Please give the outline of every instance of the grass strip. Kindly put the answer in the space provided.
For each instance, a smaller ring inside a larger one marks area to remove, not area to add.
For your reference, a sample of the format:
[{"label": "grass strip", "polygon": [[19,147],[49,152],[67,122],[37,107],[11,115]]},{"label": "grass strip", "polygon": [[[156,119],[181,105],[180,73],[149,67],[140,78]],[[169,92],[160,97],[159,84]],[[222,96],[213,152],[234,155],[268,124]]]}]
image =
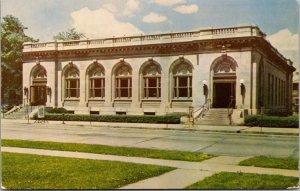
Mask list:
[{"label": "grass strip", "polygon": [[150,165],[137,164],[111,161],[105,161],[85,159],[79,159],[59,157],[42,156],[27,154],[8,153],[2,152],[2,183],[5,188],[10,189],[112,189],[119,188],[128,184],[133,183],[148,178],[160,175],[170,171],[175,168]]},{"label": "grass strip", "polygon": [[176,160],[189,161],[198,162],[212,158],[214,156],[208,154],[198,153],[179,151],[170,151],[151,149],[136,148],[126,147],[120,147],[101,145],[82,144],[76,143],[69,143],[53,142],[39,141],[17,140],[10,140],[6,139],[1,141],[2,142],[2,146],[11,147],[31,148],[52,150],[71,151],[91,153],[101,154],[116,155],[123,156],[140,157],[161,159]]},{"label": "grass strip", "polygon": [[297,158],[277,158],[262,156],[255,156],[257,157],[253,157],[240,162],[239,165],[244,166],[252,166],[270,168],[274,168],[287,169],[298,170],[299,159]]},{"label": "grass strip", "polygon": [[276,175],[266,175],[250,173],[238,173],[222,172],[217,174],[216,174],[206,178],[194,184],[187,187],[187,189],[285,189],[289,187],[293,187],[298,185],[299,178],[295,177],[291,177]]}]

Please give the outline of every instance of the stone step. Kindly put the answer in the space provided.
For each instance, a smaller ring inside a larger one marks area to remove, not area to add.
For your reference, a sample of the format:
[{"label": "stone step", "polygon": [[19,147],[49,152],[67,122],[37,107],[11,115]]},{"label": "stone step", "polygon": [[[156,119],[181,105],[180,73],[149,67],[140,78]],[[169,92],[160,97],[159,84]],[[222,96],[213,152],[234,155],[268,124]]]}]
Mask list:
[{"label": "stone step", "polygon": [[228,110],[226,109],[211,109],[202,117],[204,118],[199,118],[195,120],[195,124],[204,125],[229,125],[230,122],[228,118]]},{"label": "stone step", "polygon": [[25,110],[26,109],[22,108],[21,109],[6,116],[5,117],[5,118],[10,119],[25,119]]}]

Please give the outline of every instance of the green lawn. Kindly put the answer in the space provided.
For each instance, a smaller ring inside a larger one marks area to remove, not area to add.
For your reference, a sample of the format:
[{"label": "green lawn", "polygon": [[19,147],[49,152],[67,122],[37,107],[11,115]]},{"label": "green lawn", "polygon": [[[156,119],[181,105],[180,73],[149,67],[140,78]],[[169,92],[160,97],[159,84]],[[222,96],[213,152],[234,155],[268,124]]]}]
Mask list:
[{"label": "green lawn", "polygon": [[299,159],[297,158],[277,158],[262,156],[256,156],[258,157],[253,157],[240,162],[239,165],[246,166],[252,166],[261,167],[272,168],[289,169],[298,170]]},{"label": "green lawn", "polygon": [[2,140],[2,146],[13,147],[32,148],[54,150],[73,151],[82,152],[115,155],[126,156],[143,157],[148,158],[167,159],[172,160],[195,161],[197,162],[209,159],[214,156],[206,154],[201,153],[197,153],[178,151],[170,151],[150,149],[135,148],[125,147],[119,147],[100,145],[81,144],[75,143],[64,143],[54,142],[36,141],[14,140]]},{"label": "green lawn", "polygon": [[118,188],[143,179],[159,175],[174,169],[174,168],[150,165],[146,165],[120,162],[105,161],[56,157],[43,156],[26,154],[7,153],[3,152],[2,155],[2,185],[8,189],[111,189]]},{"label": "green lawn", "polygon": [[284,189],[298,185],[298,178],[294,177],[289,177],[277,175],[265,175],[246,173],[237,173],[221,172],[196,183],[187,187],[187,189]]}]

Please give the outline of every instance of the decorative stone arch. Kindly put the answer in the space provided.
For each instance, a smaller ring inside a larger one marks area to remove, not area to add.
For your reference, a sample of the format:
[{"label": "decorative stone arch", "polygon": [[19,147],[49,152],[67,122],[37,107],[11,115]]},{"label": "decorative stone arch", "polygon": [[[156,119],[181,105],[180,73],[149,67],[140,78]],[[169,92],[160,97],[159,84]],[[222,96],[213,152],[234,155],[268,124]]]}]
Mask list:
[{"label": "decorative stone arch", "polygon": [[112,70],[112,93],[113,99],[131,99],[132,95],[132,68],[130,64],[124,61],[124,59],[122,59],[116,64],[115,65]]},{"label": "decorative stone arch", "polygon": [[68,72],[72,69],[76,69],[78,72],[78,76],[80,73],[80,71],[78,67],[71,61],[65,66],[64,67],[61,74],[62,74],[62,78],[63,77],[66,75],[67,75]]},{"label": "decorative stone arch", "polygon": [[47,101],[47,72],[45,68],[42,65],[38,64],[37,63],[32,69],[30,73],[30,104],[33,105],[45,105]]},{"label": "decorative stone arch", "polygon": [[86,94],[89,99],[100,98],[100,99],[104,99],[105,97],[105,70],[103,66],[103,65],[96,61],[95,61],[91,64],[90,64],[86,70],[86,76],[85,74],[86,82]]},{"label": "decorative stone arch", "polygon": [[[181,58],[176,59],[171,65],[169,70],[170,88],[169,92],[171,92],[170,95],[171,95],[171,99],[185,99],[192,100],[192,82],[193,70],[194,68],[191,62],[187,59],[183,57],[179,57]],[[187,84],[183,86],[186,88],[181,87],[181,84]]]},{"label": "decorative stone arch", "polygon": [[235,73],[238,66],[237,62],[231,57],[226,55],[223,55],[215,59],[211,65],[210,70],[214,72],[214,74],[217,73],[226,72],[226,73],[231,71]]},{"label": "decorative stone arch", "polygon": [[212,105],[215,108],[220,108],[235,107],[236,103],[236,72],[238,65],[236,61],[231,57],[225,54],[221,56],[220,56],[213,61],[210,68],[211,83],[210,88],[211,89]]},{"label": "decorative stone arch", "polygon": [[184,64],[186,67],[186,71],[189,71],[191,74],[194,68],[192,63],[187,59],[183,57],[181,57],[177,59],[171,64],[169,71],[170,74],[174,73],[174,69],[175,70],[179,68],[175,68],[179,65]]},{"label": "decorative stone arch", "polygon": [[145,62],[144,62],[140,68],[139,72],[140,92],[142,99],[160,99],[161,95],[161,70],[162,72],[161,66],[159,63],[152,59],[150,59]]},{"label": "decorative stone arch", "polygon": [[47,84],[47,73],[47,72],[45,68],[39,64],[38,64],[34,66],[31,71],[30,76],[31,79],[30,80],[31,84],[33,84],[33,81],[38,80],[42,81],[40,80],[42,80],[46,81]]},{"label": "decorative stone arch", "polygon": [[139,74],[145,75],[145,72],[151,74],[156,75],[158,74],[154,72],[157,71],[160,75],[161,73],[161,65],[156,61],[152,59],[150,59],[148,60],[141,65],[139,72]]},{"label": "decorative stone arch", "polygon": [[98,62],[92,62],[94,63],[90,64],[86,70],[86,76],[94,75],[105,76],[105,70],[102,64]]}]

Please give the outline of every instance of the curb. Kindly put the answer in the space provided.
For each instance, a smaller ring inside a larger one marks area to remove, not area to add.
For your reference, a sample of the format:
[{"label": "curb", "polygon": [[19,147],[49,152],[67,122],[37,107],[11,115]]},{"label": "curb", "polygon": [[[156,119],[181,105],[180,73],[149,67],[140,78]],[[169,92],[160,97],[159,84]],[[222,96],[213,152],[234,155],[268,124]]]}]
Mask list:
[{"label": "curb", "polygon": [[[103,125],[97,124],[91,125],[87,122],[89,124],[74,124],[75,121],[65,121],[66,125],[71,126],[90,127],[103,127],[103,126],[111,128],[127,128],[144,129],[163,130],[170,130],[189,131],[196,131],[212,133],[215,132],[223,133],[238,134],[257,135],[267,136],[272,135],[284,135],[295,136],[299,136],[299,133],[279,132],[273,132],[253,131],[244,131],[253,127],[244,126],[245,128],[241,128],[243,127],[242,125],[240,130],[228,130],[208,129],[202,129],[190,127],[183,127],[185,128],[180,127],[176,128],[176,127],[150,127],[123,125],[125,126],[119,125]],[[48,123],[43,123],[52,126],[57,125],[62,125],[64,124]],[[28,123],[21,121],[18,122],[21,124],[28,124]],[[31,119],[31,124],[35,124]],[[166,124],[162,124],[160,125],[165,125],[166,126]],[[68,123],[68,122],[72,122],[73,123]],[[36,124],[40,124],[42,123],[38,123]],[[168,124],[171,125],[173,124]]]}]

